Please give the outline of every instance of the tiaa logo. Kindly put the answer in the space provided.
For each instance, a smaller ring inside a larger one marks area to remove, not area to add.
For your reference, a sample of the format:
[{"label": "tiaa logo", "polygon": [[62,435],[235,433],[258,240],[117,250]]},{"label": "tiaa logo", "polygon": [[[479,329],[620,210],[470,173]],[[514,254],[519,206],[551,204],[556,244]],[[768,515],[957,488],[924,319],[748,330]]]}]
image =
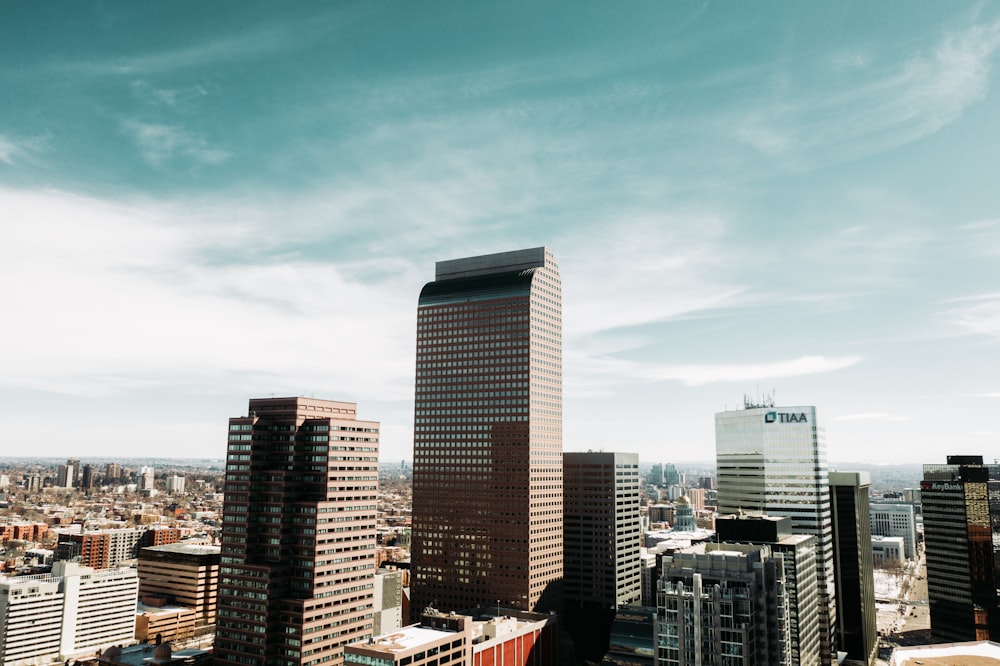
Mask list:
[{"label": "tiaa logo", "polygon": [[807,418],[805,413],[791,413],[767,412],[764,416],[765,423],[808,423]]}]

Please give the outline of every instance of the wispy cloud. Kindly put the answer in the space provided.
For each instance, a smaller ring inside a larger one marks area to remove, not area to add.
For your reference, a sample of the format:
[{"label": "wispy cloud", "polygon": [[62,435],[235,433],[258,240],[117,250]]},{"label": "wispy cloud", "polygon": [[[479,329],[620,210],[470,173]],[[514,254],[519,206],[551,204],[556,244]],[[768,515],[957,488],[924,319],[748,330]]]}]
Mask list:
[{"label": "wispy cloud", "polygon": [[954,326],[964,333],[991,336],[1000,336],[1000,298],[986,299],[971,305],[950,311],[949,315]]},{"label": "wispy cloud", "polygon": [[213,146],[203,137],[177,126],[153,123],[145,123],[134,120],[127,120],[122,122],[122,127],[135,141],[145,161],[154,167],[158,167],[178,158],[186,158],[203,164],[218,164],[229,159],[233,155],[229,151]]},{"label": "wispy cloud", "polygon": [[4,134],[0,134],[0,162],[14,167],[17,163],[33,157],[44,150],[47,144],[47,139],[43,137],[15,138]]},{"label": "wispy cloud", "polygon": [[[794,165],[841,160],[884,150],[928,136],[955,121],[967,107],[983,98],[988,86],[990,61],[1000,42],[1000,25],[1000,21],[987,25],[978,25],[945,36],[933,53],[917,55],[891,69],[859,68],[859,74],[869,78],[859,85],[842,84],[822,93],[810,92],[808,96],[782,96],[752,108],[733,124],[733,132],[738,140],[769,156],[782,156]],[[842,55],[833,60],[843,62]]]},{"label": "wispy cloud", "polygon": [[174,110],[189,110],[200,100],[210,94],[210,90],[218,86],[207,84],[197,84],[189,86],[172,88],[158,87],[145,80],[137,80],[132,82],[131,89],[136,98],[151,105],[167,107]]},{"label": "wispy cloud", "polygon": [[905,416],[882,412],[865,412],[863,413],[850,414],[831,417],[833,421],[903,421],[910,420],[910,416]]},{"label": "wispy cloud", "polygon": [[567,364],[572,366],[579,379],[567,383],[569,391],[576,392],[578,386],[586,393],[599,393],[618,383],[640,381],[647,382],[676,381],[689,386],[697,386],[727,382],[743,382],[797,377],[838,371],[858,364],[862,359],[858,356],[829,357],[814,355],[780,361],[744,364],[660,364],[652,362],[641,362],[605,357],[587,357],[575,356],[568,358]]}]

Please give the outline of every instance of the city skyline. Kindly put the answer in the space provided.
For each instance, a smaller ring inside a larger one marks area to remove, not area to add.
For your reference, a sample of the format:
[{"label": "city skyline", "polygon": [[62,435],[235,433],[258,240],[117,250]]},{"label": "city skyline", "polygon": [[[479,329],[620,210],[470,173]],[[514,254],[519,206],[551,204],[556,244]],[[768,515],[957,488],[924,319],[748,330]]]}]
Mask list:
[{"label": "city skyline", "polygon": [[1000,458],[998,426],[984,417],[1000,403],[995,365],[1000,337],[1000,214],[992,180],[1000,168],[997,77],[1000,7],[977,3],[855,3],[806,8],[786,1],[745,6],[641,4],[624,11],[597,3],[414,6],[398,3],[272,5],[182,2],[153,7],[68,5],[48,10],[10,2],[0,32],[8,104],[0,109],[0,273],[5,349],[0,382],[5,429],[0,445],[9,455],[133,457],[135,449],[222,459],[226,449],[224,419],[242,409],[248,396],[310,396],[357,401],[363,418],[382,421],[382,459],[412,459],[416,332],[412,311],[434,261],[546,245],[558,256],[564,287],[564,450],[636,451],[643,462],[712,460],[713,414],[772,391],[778,404],[816,404],[831,462],[937,461],[945,450]]}]

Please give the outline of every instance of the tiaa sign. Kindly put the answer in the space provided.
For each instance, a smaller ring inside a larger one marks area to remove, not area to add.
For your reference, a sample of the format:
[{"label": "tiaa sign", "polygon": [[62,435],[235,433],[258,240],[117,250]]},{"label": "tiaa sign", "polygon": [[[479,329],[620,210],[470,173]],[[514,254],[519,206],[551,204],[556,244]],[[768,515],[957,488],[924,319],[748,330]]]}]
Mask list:
[{"label": "tiaa sign", "polygon": [[806,413],[794,413],[776,412],[772,411],[765,413],[764,417],[765,423],[808,423]]}]

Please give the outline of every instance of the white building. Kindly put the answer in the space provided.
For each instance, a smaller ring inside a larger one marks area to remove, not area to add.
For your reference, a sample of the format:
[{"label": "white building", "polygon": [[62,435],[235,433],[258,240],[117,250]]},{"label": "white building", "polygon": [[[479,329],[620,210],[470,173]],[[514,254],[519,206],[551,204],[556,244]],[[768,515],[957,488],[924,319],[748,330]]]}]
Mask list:
[{"label": "white building", "polygon": [[140,481],[139,490],[144,491],[155,490],[155,479],[154,468],[150,466],[143,466],[140,470]]},{"label": "white building", "polygon": [[53,573],[0,579],[0,666],[30,666],[89,655],[113,645],[131,643],[134,635],[137,594],[137,572],[130,568],[96,570],[61,560],[53,565]]},{"label": "white building", "polygon": [[174,475],[167,477],[166,488],[168,493],[175,493],[180,494],[185,492],[185,477]]},{"label": "white building", "polygon": [[904,558],[905,544],[903,537],[890,537],[878,536],[872,535],[873,565],[877,568],[893,562],[902,563]]},{"label": "white building", "polygon": [[870,507],[872,536],[902,537],[904,541],[904,557],[909,560],[916,559],[916,524],[913,506],[908,504],[890,504],[872,503]]},{"label": "white building", "polygon": [[815,406],[776,407],[772,404],[760,406],[747,403],[746,409],[722,412],[715,415],[716,434],[719,514],[758,513],[792,519],[792,533],[817,536],[817,564],[821,654],[824,664],[835,663],[837,620],[833,557],[833,527],[824,430],[818,426]]}]

